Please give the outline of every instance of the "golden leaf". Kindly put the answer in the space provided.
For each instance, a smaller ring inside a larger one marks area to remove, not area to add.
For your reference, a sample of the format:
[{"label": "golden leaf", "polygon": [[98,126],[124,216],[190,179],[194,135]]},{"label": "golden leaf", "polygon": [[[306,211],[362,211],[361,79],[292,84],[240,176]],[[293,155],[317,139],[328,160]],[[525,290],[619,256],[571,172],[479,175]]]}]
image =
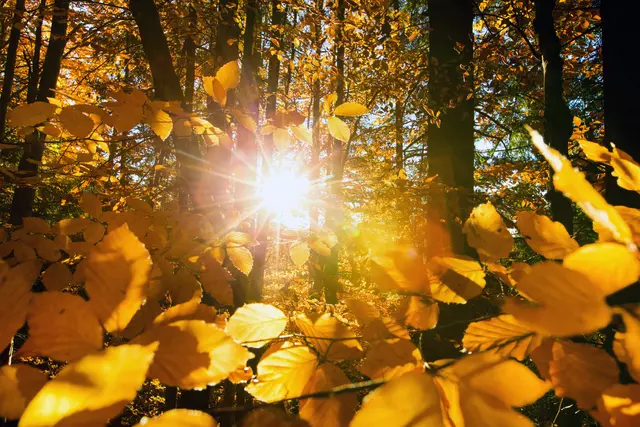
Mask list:
[{"label": "golden leaf", "polygon": [[9,112],[8,117],[11,122],[12,126],[18,127],[19,126],[34,126],[48,119],[55,114],[57,107],[52,104],[38,101],[29,104],[25,104],[15,108]]},{"label": "golden leaf", "polygon": [[312,143],[312,134],[310,130],[301,126],[291,126],[290,129],[295,137],[301,141],[310,144]]},{"label": "golden leaf", "polygon": [[619,149],[612,143],[613,150],[609,165],[610,164],[613,168],[612,175],[613,176],[618,178],[617,183],[620,187],[627,190],[639,192],[640,190],[640,165],[630,156],[625,152]]},{"label": "golden leaf", "polygon": [[253,258],[251,252],[247,248],[239,246],[240,247],[233,247],[227,248],[227,255],[231,261],[234,267],[244,274],[244,275],[248,276],[251,271],[253,267]]},{"label": "golden leaf", "polygon": [[143,417],[140,423],[136,424],[136,427],[217,427],[218,425],[214,418],[205,412],[187,409],[172,409],[152,418]]},{"label": "golden leaf", "polygon": [[109,419],[117,415],[134,398],[145,379],[146,373],[152,360],[156,345],[146,347],[130,344],[108,348],[104,351],[86,356],[82,359],[64,367],[56,377],[45,385],[28,405],[20,420],[20,427],[70,426],[77,425],[106,426]]},{"label": "golden leaf", "polygon": [[417,426],[445,427],[440,407],[440,398],[435,384],[431,376],[425,373],[408,373],[392,380],[386,384],[370,393],[366,396],[361,407],[349,425],[351,427],[360,427],[379,426],[392,427]]},{"label": "golden leaf", "polygon": [[154,133],[164,142],[171,133],[173,129],[173,121],[171,117],[168,113],[161,109],[154,109],[150,111],[151,117],[147,118],[147,122],[150,126]]},{"label": "golden leaf", "polygon": [[89,353],[102,349],[103,343],[103,331],[99,321],[90,309],[88,303],[78,296],[72,294],[56,292],[44,292],[33,295],[27,315],[27,322],[29,326],[29,337],[18,353],[18,357],[40,356],[62,361],[71,361],[79,359]]},{"label": "golden leaf", "polygon": [[145,332],[131,342],[146,345],[155,342],[160,342],[154,361],[149,370],[149,377],[156,378],[166,385],[179,387],[185,389],[200,389],[217,383],[228,377],[231,373],[244,366],[249,359],[253,357],[250,352],[238,344],[215,325],[199,320],[182,320],[166,325],[159,325]]},{"label": "golden leaf", "polygon": [[571,342],[565,342],[555,341],[552,348],[553,359],[549,363],[549,375],[557,396],[573,398],[581,408],[588,409],[593,407],[602,393],[609,387],[618,382],[618,370],[616,361],[603,350],[586,344],[579,344]]},{"label": "golden leaf", "polygon": [[149,254],[145,248],[125,224],[107,234],[101,242],[94,246],[88,256],[84,273],[86,278],[85,288],[90,298],[89,304],[100,320],[107,332],[119,332],[123,331],[146,297],[151,262]]},{"label": "golden leaf", "polygon": [[310,256],[310,249],[308,244],[304,241],[299,240],[292,243],[289,248],[289,251],[291,258],[296,266],[300,267],[306,263]]},{"label": "golden leaf", "polygon": [[365,340],[369,342],[373,342],[390,338],[399,338],[409,340],[411,339],[408,329],[404,325],[400,324],[394,319],[390,317],[381,317],[370,321],[363,329],[362,335]]},{"label": "golden leaf", "polygon": [[80,206],[85,213],[98,219],[102,216],[102,205],[99,197],[95,195],[90,193],[84,192],[81,197]]},{"label": "golden leaf", "polygon": [[609,323],[611,316],[611,310],[606,304],[602,293],[598,291],[597,284],[592,283],[588,277],[581,273],[550,261],[533,265],[531,272],[519,281],[518,286],[534,303],[512,300],[507,302],[504,307],[504,311],[512,315],[525,327],[544,335],[569,336],[592,332],[605,326]]},{"label": "golden leaf", "polygon": [[[300,417],[308,421],[310,426],[315,427],[339,427],[348,425],[358,405],[358,396],[354,393],[348,393],[337,396],[332,396],[315,399],[314,398],[300,399],[299,410]],[[326,391],[345,384],[349,384],[350,381],[342,371],[343,370],[332,364],[326,363],[319,366],[315,371],[304,389],[303,394],[307,394]]]},{"label": "golden leaf", "polygon": [[153,208],[146,202],[142,200],[135,198],[131,197],[127,197],[126,200],[127,206],[128,206],[137,211],[144,213],[149,214],[153,213]]},{"label": "golden leaf", "polygon": [[391,248],[380,254],[374,255],[371,259],[372,263],[371,268],[371,272],[372,280],[377,283],[382,291],[393,290],[399,290],[429,294],[428,276],[422,258],[414,248],[407,246],[402,246],[398,245]]},{"label": "golden leaf", "polygon": [[94,222],[90,220],[85,218],[71,218],[62,220],[55,226],[54,232],[59,235],[71,235],[82,232],[86,227]]},{"label": "golden leaf", "polygon": [[439,313],[439,308],[436,302],[424,301],[422,297],[414,296],[408,296],[403,299],[394,314],[394,316],[400,323],[411,326],[419,330],[428,330],[435,327],[438,321]]},{"label": "golden leaf", "polygon": [[247,385],[246,391],[257,399],[269,403],[284,399],[293,398],[300,396],[309,380],[315,372],[318,363],[317,358],[310,348],[302,345],[281,345],[275,349],[265,354],[257,365],[257,380]]},{"label": "golden leaf", "polygon": [[522,361],[542,343],[543,338],[522,325],[512,315],[501,315],[490,319],[471,323],[467,328],[462,341],[463,346],[472,353],[488,351],[499,354],[504,357],[513,357],[518,360]]},{"label": "golden leaf", "polygon": [[356,337],[356,335],[337,319],[328,313],[321,314],[315,313],[311,313],[307,315],[303,314],[296,317],[295,322],[298,327],[307,338],[308,342],[311,343],[321,356],[334,361],[355,359],[361,356],[363,350],[360,344],[356,339],[350,340],[347,338]]},{"label": "golden leaf", "polygon": [[433,298],[439,301],[447,303],[455,303],[464,304],[470,299],[481,294],[486,284],[484,271],[478,262],[468,257],[436,257],[430,259],[427,265],[427,269],[429,274],[429,280],[430,292]]},{"label": "golden leaf", "polygon": [[223,305],[233,305],[233,291],[229,283],[233,277],[229,271],[220,265],[220,263],[214,259],[209,260],[211,261],[205,263],[205,269],[200,275],[200,280],[203,288],[208,293],[219,303]]},{"label": "golden leaf", "polygon": [[348,142],[350,138],[350,130],[348,125],[344,121],[334,116],[328,117],[328,126],[330,134],[336,139],[344,142]]},{"label": "golden leaf", "polygon": [[54,241],[43,236],[30,236],[35,238],[34,240],[35,244],[35,248],[39,256],[43,259],[50,262],[55,262],[59,260],[61,256],[58,245]]},{"label": "golden leaf", "polygon": [[248,413],[246,417],[243,418],[241,426],[244,427],[309,427],[309,424],[305,421],[292,415],[288,415],[283,409],[275,407],[267,407],[256,409]]},{"label": "golden leaf", "polygon": [[225,332],[231,336],[238,342],[253,348],[258,348],[263,346],[269,342],[269,340],[276,338],[283,332],[288,322],[288,317],[279,309],[271,305],[259,303],[247,304],[237,309],[228,321]]},{"label": "golden leaf", "polygon": [[88,243],[94,244],[100,241],[104,236],[105,232],[105,228],[102,223],[97,222],[87,226],[83,232],[84,240]]},{"label": "golden leaf", "polygon": [[613,347],[614,352],[619,361],[626,364],[630,375],[637,381],[640,381],[640,320],[629,312],[622,310],[621,315],[624,321],[625,328],[625,332],[616,332]]},{"label": "golden leaf", "polygon": [[235,109],[231,109],[230,111],[233,116],[237,121],[238,123],[251,132],[256,132],[257,128],[257,125],[254,119],[250,116],[239,110]]},{"label": "golden leaf", "polygon": [[373,343],[365,358],[363,363],[359,370],[363,374],[373,379],[380,379],[389,380],[407,373],[408,372],[420,372],[424,370],[424,364],[419,350],[410,340],[394,338],[380,341]]},{"label": "golden leaf", "polygon": [[607,149],[607,148],[599,144],[585,140],[579,140],[578,142],[581,148],[588,159],[595,162],[609,163],[611,159],[611,153]]},{"label": "golden leaf", "polygon": [[5,349],[15,334],[22,326],[26,319],[29,304],[32,297],[31,288],[40,272],[41,264],[35,261],[30,261],[19,264],[14,267],[4,271],[0,277],[0,349]]},{"label": "golden leaf", "polygon": [[67,131],[74,136],[81,139],[86,138],[91,135],[91,134],[94,129],[94,121],[74,106],[69,106],[62,109],[58,116],[58,118]]},{"label": "golden leaf", "polygon": [[185,303],[171,307],[156,317],[153,321],[153,325],[166,325],[181,320],[201,320],[205,322],[214,324],[221,329],[226,328],[226,323],[221,321],[223,316],[217,315],[217,311],[214,307],[203,304],[194,305],[190,303]]},{"label": "golden leaf", "polygon": [[291,138],[289,133],[287,129],[283,128],[276,128],[272,134],[273,140],[275,145],[279,152],[285,152],[289,147],[291,143]]},{"label": "golden leaf", "polygon": [[28,404],[48,380],[48,376],[39,370],[31,366],[22,364],[0,366],[0,417],[5,417],[12,420],[20,418],[24,410]]},{"label": "golden leaf", "polygon": [[509,232],[501,217],[492,204],[488,202],[475,207],[470,216],[464,224],[463,231],[466,235],[468,244],[477,250],[479,255],[489,260],[496,260],[500,258],[508,257],[513,247],[513,238]]},{"label": "golden leaf", "polygon": [[[640,248],[640,210],[623,206],[615,206],[614,208],[630,228],[634,243]],[[616,241],[611,231],[598,223],[593,224],[594,231],[598,233],[600,241]]]},{"label": "golden leaf", "polygon": [[334,114],[340,116],[357,116],[365,114],[369,111],[367,107],[355,102],[347,102],[335,107]]},{"label": "golden leaf", "polygon": [[67,287],[70,283],[72,278],[72,274],[68,266],[60,263],[54,263],[47,268],[47,270],[43,273],[42,278],[43,283],[48,291],[61,291]]},{"label": "golden leaf", "polygon": [[232,61],[225,64],[218,70],[214,79],[218,80],[224,89],[227,90],[235,88],[239,84],[240,80],[240,70],[237,61]]},{"label": "golden leaf", "polygon": [[51,232],[51,228],[48,222],[41,218],[35,217],[24,217],[23,220],[23,226],[22,230],[25,232],[32,233],[47,234]]},{"label": "golden leaf", "polygon": [[601,422],[604,427],[632,427],[637,426],[640,422],[640,384],[634,384],[626,385],[616,384],[603,392],[597,403],[598,410],[593,413],[596,419]]},{"label": "golden leaf", "polygon": [[344,301],[349,309],[355,316],[358,322],[361,326],[365,326],[375,320],[380,318],[380,314],[377,308],[373,304],[356,299],[350,298]]},{"label": "golden leaf", "polygon": [[578,244],[568,233],[563,225],[559,222],[552,221],[549,217],[542,215],[538,215],[533,212],[520,212],[516,215],[518,228],[525,239],[526,243],[530,246],[532,250],[549,259],[562,259],[579,248]]},{"label": "golden leaf", "polygon": [[154,324],[155,319],[163,314],[162,308],[156,300],[148,299],[140,308],[133,317],[125,329],[118,335],[128,340],[132,340]]}]

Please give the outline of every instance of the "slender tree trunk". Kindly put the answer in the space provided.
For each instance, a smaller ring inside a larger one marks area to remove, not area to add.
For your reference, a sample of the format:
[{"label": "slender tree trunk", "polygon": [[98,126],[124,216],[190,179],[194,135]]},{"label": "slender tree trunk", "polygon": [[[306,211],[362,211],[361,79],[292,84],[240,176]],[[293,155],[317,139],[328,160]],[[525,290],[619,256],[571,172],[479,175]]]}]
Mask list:
[{"label": "slender tree trunk", "polygon": [[[604,109],[605,141],[608,147],[611,142],[640,163],[640,146],[637,142],[637,129],[635,124],[640,114],[640,88],[636,82],[637,77],[634,67],[629,67],[629,41],[634,39],[636,31],[637,17],[640,12],[640,2],[622,2],[611,0],[602,0],[601,13],[602,18],[603,44],[602,48],[604,81]],[[640,209],[640,197],[637,193],[620,188],[617,184],[617,179],[609,173],[606,182],[606,199],[614,205],[624,205]]]},{"label": "slender tree trunk", "polygon": [[195,69],[196,43],[194,39],[194,34],[197,30],[197,17],[196,10],[193,6],[189,6],[189,33],[185,40],[184,45],[185,79],[185,93],[184,106],[186,112],[193,112],[193,105],[195,86]]},{"label": "slender tree trunk", "polygon": [[[70,0],[56,0],[54,4],[54,12],[52,20],[50,41],[45,58],[36,101],[48,102],[47,98],[56,96],[54,92],[60,71],[63,55],[67,40],[67,23]],[[18,167],[18,172],[22,177],[33,176],[37,175],[44,150],[45,135],[36,131],[27,137],[25,143],[25,149]],[[23,217],[29,217],[33,215],[33,207],[35,199],[35,188],[28,186],[19,186],[15,190],[12,202],[10,217],[13,225],[21,225]]]},{"label": "slender tree trunk", "polygon": [[[563,96],[563,60],[561,56],[561,44],[555,30],[553,14],[556,2],[555,0],[535,0],[535,6],[536,14],[534,22],[534,27],[537,35],[542,56],[544,77],[544,121],[545,127],[544,136],[548,144],[565,155],[568,153],[568,142],[573,132],[572,123],[572,115]],[[571,201],[551,187],[549,195],[553,219],[562,223],[570,234],[573,230],[573,213]]]},{"label": "slender tree trunk", "polygon": [[34,50],[31,62],[31,69],[29,75],[27,91],[27,103],[31,103],[36,101],[38,88],[38,84],[40,76],[40,57],[42,45],[42,31],[44,18],[44,14],[46,7],[47,0],[41,0],[38,10],[38,15],[37,28],[35,33]]},{"label": "slender tree trunk", "polygon": [[471,66],[473,43],[473,2],[469,0],[430,0],[428,9],[430,30],[429,70],[430,74],[429,87],[429,105],[432,110],[440,113],[440,123],[430,123],[428,127],[429,138],[428,151],[428,176],[438,176],[440,183],[443,187],[444,201],[433,200],[434,208],[443,211],[451,235],[453,248],[458,254],[467,251],[460,224],[468,217],[471,207],[471,197],[473,193],[474,153],[474,121],[472,96],[473,86]]},{"label": "slender tree trunk", "polygon": [[2,89],[0,96],[0,140],[4,140],[4,136],[6,127],[6,116],[12,90],[15,73],[15,69],[18,46],[25,12],[25,0],[16,0],[16,2],[7,51]]},{"label": "slender tree trunk", "polygon": [[[285,79],[284,95],[284,99],[285,109],[289,109],[289,97],[290,87],[292,79],[293,73],[293,67],[290,65],[295,62],[296,52],[296,46],[292,41],[290,44],[290,52],[289,67],[288,67]],[[298,10],[293,10],[293,17],[292,28],[295,28],[297,26],[298,18]],[[294,100],[294,108],[295,106],[295,98]]]}]

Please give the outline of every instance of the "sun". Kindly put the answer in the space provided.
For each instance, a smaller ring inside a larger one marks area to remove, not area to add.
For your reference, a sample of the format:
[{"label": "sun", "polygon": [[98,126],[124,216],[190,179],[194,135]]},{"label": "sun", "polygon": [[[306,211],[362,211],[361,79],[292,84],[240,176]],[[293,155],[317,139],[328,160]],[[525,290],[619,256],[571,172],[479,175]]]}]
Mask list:
[{"label": "sun", "polygon": [[259,196],[262,200],[263,206],[271,212],[281,217],[285,217],[293,215],[296,213],[301,213],[307,208],[310,185],[308,179],[292,170],[280,170],[272,173],[271,175],[267,176],[259,187]]}]

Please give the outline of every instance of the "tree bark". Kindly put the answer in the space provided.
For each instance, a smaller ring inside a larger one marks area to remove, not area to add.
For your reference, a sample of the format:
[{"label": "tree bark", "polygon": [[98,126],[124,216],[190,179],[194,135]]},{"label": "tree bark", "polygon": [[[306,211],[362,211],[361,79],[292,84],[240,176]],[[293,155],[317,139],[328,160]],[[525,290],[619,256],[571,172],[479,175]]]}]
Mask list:
[{"label": "tree bark", "polygon": [[434,112],[439,113],[440,123],[430,123],[428,127],[428,176],[438,176],[440,184],[443,186],[444,200],[433,200],[434,208],[442,212],[450,231],[453,250],[457,253],[463,253],[468,250],[460,226],[470,214],[474,180],[474,121],[472,96],[473,92],[473,79],[471,67],[473,47],[473,2],[469,0],[429,0],[428,11],[430,29],[429,74],[429,106]]},{"label": "tree bark", "polygon": [[40,57],[42,45],[42,31],[45,11],[47,0],[41,0],[38,10],[38,17],[37,28],[35,33],[34,50],[31,61],[31,68],[29,76],[27,91],[27,103],[31,103],[36,101],[38,86],[40,75]]},{"label": "tree bark", "polygon": [[[634,39],[635,35],[636,18],[640,12],[640,4],[636,2],[622,2],[611,0],[602,0],[601,10],[603,39],[602,53],[603,57],[604,91],[604,109],[605,141],[608,145],[613,142],[617,147],[626,152],[640,163],[640,146],[637,142],[637,130],[635,124],[640,114],[640,88],[636,81],[637,77],[634,67],[629,67],[629,41]],[[640,194],[620,188],[617,184],[617,179],[608,173],[606,184],[606,198],[612,205],[624,205],[640,209]]]},{"label": "tree bark", "polygon": [[[546,142],[565,156],[568,152],[568,142],[573,132],[572,115],[563,95],[563,60],[561,56],[561,44],[555,30],[553,14],[556,2],[555,0],[535,0],[535,6],[536,14],[534,22],[534,28],[537,34],[543,63],[544,81],[544,134]],[[571,235],[573,229],[573,211],[571,201],[565,197],[560,192],[554,191],[552,184],[549,193],[549,197],[553,219],[562,223]]]},{"label": "tree bark", "polygon": [[0,140],[4,140],[4,136],[6,127],[6,121],[7,111],[11,95],[15,73],[15,69],[18,46],[25,12],[25,0],[17,0],[15,6],[14,13],[7,51],[4,73],[4,79],[0,96]]},{"label": "tree bark", "polygon": [[[51,27],[51,34],[45,58],[36,101],[47,102],[49,97],[55,97],[55,90],[67,39],[67,23],[70,0],[56,0],[54,4],[54,12]],[[44,150],[45,135],[36,131],[27,137],[25,143],[25,149],[18,167],[18,173],[21,177],[36,176],[38,171]],[[12,225],[22,225],[22,217],[29,217],[33,215],[33,207],[35,200],[35,188],[28,186],[20,186],[15,189],[11,207],[10,218]]]}]

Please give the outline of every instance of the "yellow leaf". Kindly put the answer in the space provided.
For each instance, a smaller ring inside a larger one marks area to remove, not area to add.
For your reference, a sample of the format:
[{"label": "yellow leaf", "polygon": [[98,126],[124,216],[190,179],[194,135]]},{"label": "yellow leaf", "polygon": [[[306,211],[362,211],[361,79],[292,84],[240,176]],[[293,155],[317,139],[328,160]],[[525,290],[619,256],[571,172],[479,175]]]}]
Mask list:
[{"label": "yellow leaf", "polygon": [[289,346],[281,345],[280,347],[265,354],[257,365],[257,380],[247,385],[246,391],[259,400],[269,403],[284,399],[293,398],[300,396],[309,380],[315,372],[318,362],[316,357],[309,347],[298,345]]},{"label": "yellow leaf", "polygon": [[350,311],[354,314],[358,322],[361,326],[365,326],[375,320],[380,318],[380,314],[373,304],[366,302],[361,301],[353,298],[348,298],[345,302]]},{"label": "yellow leaf", "polygon": [[534,144],[545,157],[555,171],[553,179],[555,188],[577,204],[594,222],[609,230],[615,239],[624,244],[634,246],[633,237],[629,228],[616,209],[609,205],[605,200],[591,185],[582,173],[574,169],[569,160],[553,149],[546,145],[541,135],[528,127]]},{"label": "yellow leaf", "polygon": [[[358,405],[358,396],[354,393],[346,393],[341,395],[319,398],[300,399],[299,410],[300,417],[308,421],[311,427],[339,427],[348,425]],[[345,384],[351,383],[342,370],[333,364],[326,363],[321,365],[317,368],[307,384],[304,390],[303,394],[307,394],[326,391]]]},{"label": "yellow leaf", "polygon": [[340,119],[334,116],[328,117],[328,126],[330,134],[335,138],[339,140],[344,142],[348,142],[350,138],[350,130],[348,125]]},{"label": "yellow leaf", "polygon": [[592,291],[605,296],[616,292],[637,281],[640,274],[640,263],[635,253],[630,252],[626,246],[615,243],[596,243],[583,246],[565,258],[563,264],[567,268],[577,271],[588,277],[593,286]]},{"label": "yellow leaf", "polygon": [[136,427],[217,427],[218,425],[214,418],[208,414],[200,411],[185,409],[172,409],[152,418],[143,417],[140,423],[136,424]]},{"label": "yellow leaf", "polygon": [[81,425],[106,426],[109,419],[116,416],[134,398],[145,379],[146,373],[152,360],[156,346],[123,345],[109,348],[104,351],[86,356],[82,359],[64,367],[56,377],[45,385],[29,404],[20,420],[19,427],[33,427]]},{"label": "yellow leaf", "polygon": [[[615,209],[630,228],[635,245],[640,247],[640,210],[623,206],[614,206]],[[597,223],[593,224],[594,231],[598,233],[600,241],[616,241],[612,233],[607,228]]]},{"label": "yellow leaf", "polygon": [[227,254],[233,266],[245,275],[248,276],[251,271],[253,267],[253,258],[251,252],[247,248],[239,246],[240,247],[235,247],[227,248]]},{"label": "yellow leaf", "polygon": [[257,243],[248,233],[233,231],[228,233],[224,236],[223,241],[226,247],[232,247],[250,245],[256,245]]},{"label": "yellow leaf", "polygon": [[70,283],[72,278],[72,274],[68,266],[60,263],[54,263],[47,268],[47,270],[43,273],[42,278],[43,283],[48,291],[61,291],[67,287]]},{"label": "yellow leaf", "polygon": [[61,256],[58,245],[57,246],[56,242],[43,236],[31,236],[37,238],[34,241],[36,250],[39,256],[46,261],[55,262],[59,260]]},{"label": "yellow leaf", "polygon": [[146,202],[142,200],[135,198],[131,197],[127,197],[126,200],[127,206],[128,206],[137,211],[144,213],[149,214],[153,213],[153,208]]},{"label": "yellow leaf", "polygon": [[41,264],[35,261],[30,261],[19,264],[12,268],[2,271],[0,278],[0,349],[4,350],[15,334],[22,326],[26,319],[28,308],[32,295],[31,288],[40,272]]},{"label": "yellow leaf", "polygon": [[238,122],[238,123],[251,132],[256,132],[257,128],[257,125],[254,119],[250,116],[237,109],[231,109],[230,111],[233,116]]},{"label": "yellow leaf", "polygon": [[238,344],[215,325],[199,320],[183,320],[165,325],[159,325],[145,332],[131,342],[146,345],[156,342],[160,342],[154,361],[149,370],[149,377],[158,379],[163,383],[169,386],[177,386],[184,389],[200,389],[210,385],[214,385],[228,377],[231,373],[246,365],[247,360],[253,357],[250,352]]},{"label": "yellow leaf", "polygon": [[41,132],[47,135],[51,136],[55,138],[59,138],[62,134],[62,130],[53,124],[47,123],[47,124],[42,127],[43,128],[38,128]]},{"label": "yellow leaf", "polygon": [[29,336],[26,342],[19,350],[18,357],[40,356],[62,361],[71,361],[79,359],[89,353],[102,349],[103,341],[103,330],[97,318],[90,309],[88,303],[78,296],[72,294],[56,292],[44,292],[33,295],[27,317],[27,322],[29,326]]},{"label": "yellow leaf", "polygon": [[409,340],[395,338],[374,342],[367,354],[363,364],[359,369],[361,373],[373,379],[381,379],[388,380],[400,376],[409,372],[420,372],[424,370],[424,364],[419,349]]},{"label": "yellow leaf", "polygon": [[364,339],[369,342],[373,342],[390,338],[399,338],[408,340],[412,339],[407,328],[400,324],[395,319],[388,317],[381,317],[370,321],[364,328],[362,334]]},{"label": "yellow leaf", "polygon": [[82,232],[86,227],[94,222],[90,220],[85,218],[71,218],[67,219],[64,219],[59,222],[55,228],[54,232],[57,234],[71,235]]},{"label": "yellow leaf", "polygon": [[398,322],[415,328],[419,330],[428,330],[434,328],[438,322],[439,312],[439,308],[436,302],[424,301],[421,297],[413,296],[408,296],[403,299],[395,313],[394,316]]},{"label": "yellow leaf", "polygon": [[253,371],[251,367],[245,367],[230,374],[229,381],[235,384],[242,384],[247,382],[252,379],[253,375]]},{"label": "yellow leaf", "polygon": [[293,243],[289,248],[289,252],[291,257],[293,261],[296,266],[300,267],[306,263],[310,256],[310,249],[308,244],[304,241],[297,241]]},{"label": "yellow leaf", "polygon": [[640,165],[629,155],[612,144],[613,152],[609,164],[613,167],[612,176],[618,177],[617,184],[622,188],[632,191],[640,192]]},{"label": "yellow leaf", "polygon": [[512,357],[521,361],[527,358],[542,342],[543,338],[534,332],[520,324],[512,315],[501,315],[494,318],[486,320],[471,323],[467,328],[462,341],[463,346],[472,353],[488,351],[498,354],[504,357]]},{"label": "yellow leaf", "polygon": [[0,417],[5,417],[11,420],[20,418],[27,405],[48,380],[48,376],[39,370],[28,365],[19,364],[0,366]]},{"label": "yellow leaf", "polygon": [[25,232],[32,233],[47,234],[51,232],[51,228],[47,221],[41,218],[33,217],[24,217],[23,220],[23,226],[22,230]]},{"label": "yellow leaf", "polygon": [[290,129],[295,137],[301,141],[310,144],[312,143],[312,134],[310,130],[301,126],[291,126]]},{"label": "yellow leaf", "polygon": [[285,152],[289,147],[291,142],[291,138],[287,129],[283,128],[276,128],[272,134],[272,137],[275,145],[279,152]]},{"label": "yellow leaf", "polygon": [[80,205],[84,212],[93,217],[99,219],[102,214],[102,205],[100,199],[95,195],[90,193],[84,192],[82,195]]},{"label": "yellow leaf", "polygon": [[230,285],[230,281],[234,278],[229,271],[220,265],[221,264],[217,261],[213,259],[206,263],[204,271],[200,275],[200,280],[204,290],[208,293],[219,303],[223,305],[233,305],[233,291]]},{"label": "yellow leaf", "polygon": [[397,245],[385,250],[383,253],[372,256],[371,274],[373,282],[376,282],[382,291],[395,290],[400,290],[421,293],[429,293],[428,279],[426,269],[421,257],[413,247]]},{"label": "yellow leaf", "polygon": [[[133,340],[144,331],[151,327],[155,322],[158,317],[164,314],[161,306],[155,299],[148,299],[140,308],[133,317],[125,329],[125,330],[118,334],[128,340]],[[176,307],[172,307],[168,310],[175,308]]]},{"label": "yellow leaf", "polygon": [[173,131],[175,136],[183,138],[190,138],[192,135],[192,128],[191,123],[189,120],[179,117],[175,117],[173,125]]},{"label": "yellow leaf", "polygon": [[29,104],[25,104],[15,108],[9,112],[8,117],[13,127],[24,126],[34,126],[48,119],[55,114],[57,107],[54,105],[47,103],[38,101]]},{"label": "yellow leaf", "polygon": [[149,273],[151,269],[150,254],[125,224],[107,234],[101,242],[94,246],[88,256],[85,271],[86,282],[85,289],[90,298],[89,304],[100,320],[107,332],[118,332],[123,331],[146,297]]},{"label": "yellow leaf", "polygon": [[564,267],[552,261],[548,261],[534,265],[530,273],[518,282],[518,288],[534,301],[533,303],[513,300],[507,302],[504,307],[504,311],[512,315],[524,326],[543,335],[568,336],[590,333],[603,327],[609,323],[612,314],[596,284],[592,283],[590,279],[579,272]]},{"label": "yellow leaf", "polygon": [[243,418],[241,427],[310,427],[308,423],[305,421],[292,415],[288,415],[283,409],[276,407],[267,407],[256,409],[250,412]]},{"label": "yellow leaf", "polygon": [[538,215],[533,212],[520,212],[516,215],[518,228],[529,246],[536,252],[549,259],[562,259],[579,248],[578,244],[568,233],[563,225],[559,222],[552,221],[549,217],[542,215]]},{"label": "yellow leaf", "polygon": [[232,61],[223,65],[217,72],[215,77],[220,83],[225,90],[233,89],[239,84],[240,80],[240,70],[237,61]]},{"label": "yellow leaf", "polygon": [[334,114],[338,116],[357,116],[365,114],[369,111],[367,107],[355,102],[345,102],[335,108]]},{"label": "yellow leaf", "polygon": [[513,247],[513,238],[509,232],[501,217],[492,204],[489,202],[475,207],[464,225],[463,231],[466,235],[468,244],[477,250],[480,256],[490,260],[496,260],[500,258],[508,257]]},{"label": "yellow leaf", "polygon": [[573,398],[581,408],[588,409],[593,407],[602,393],[609,387],[618,382],[618,369],[615,360],[603,350],[586,344],[580,344],[569,342],[563,342],[555,341],[552,348],[553,358],[549,363],[549,375],[557,396]]},{"label": "yellow leaf", "polygon": [[161,109],[154,109],[150,111],[151,117],[148,117],[146,121],[150,126],[154,133],[163,141],[170,135],[173,129],[173,121],[171,117],[168,113]]},{"label": "yellow leaf", "polygon": [[259,303],[246,304],[242,307],[238,308],[229,320],[225,331],[237,341],[250,347],[257,348],[261,347],[268,343],[271,339],[277,338],[284,330],[288,322],[288,317],[279,309],[271,305]]},{"label": "yellow leaf", "polygon": [[447,303],[455,303],[464,304],[470,299],[480,294],[484,288],[486,284],[484,271],[478,262],[466,257],[434,257],[429,260],[427,268],[429,275],[429,284],[433,298],[439,301]]},{"label": "yellow leaf", "polygon": [[364,398],[362,406],[348,426],[353,427],[367,427],[374,426],[397,427],[411,426],[430,427],[445,427],[440,407],[440,400],[436,386],[431,376],[425,373],[409,373],[393,379],[388,383],[370,393]]},{"label": "yellow leaf", "polygon": [[628,312],[623,310],[621,314],[624,321],[625,328],[625,332],[616,332],[613,347],[614,352],[619,361],[626,364],[630,374],[636,381],[640,381],[640,320],[636,317]]},{"label": "yellow leaf", "polygon": [[316,313],[311,313],[308,315],[302,314],[296,317],[295,322],[298,327],[307,338],[308,342],[312,344],[319,354],[327,359],[336,361],[348,359],[355,359],[361,356],[363,350],[360,344],[356,339],[352,340],[344,339],[346,338],[357,337],[347,327],[329,313],[320,314]]},{"label": "yellow leaf", "polygon": [[58,118],[67,131],[74,136],[81,139],[86,138],[91,135],[91,134],[94,129],[94,121],[74,106],[69,106],[62,109],[58,116]]},{"label": "yellow leaf", "polygon": [[92,224],[85,228],[83,232],[84,240],[89,243],[94,244],[100,241],[104,237],[105,231],[103,224],[97,222]]},{"label": "yellow leaf", "polygon": [[608,163],[611,159],[611,153],[607,149],[607,148],[599,144],[585,140],[579,140],[578,142],[584,153],[589,160],[596,162]]},{"label": "yellow leaf", "polygon": [[604,427],[630,427],[637,426],[640,422],[640,384],[632,384],[628,385],[616,384],[604,391],[600,397],[597,404],[598,410],[594,414],[596,419],[601,422]]},{"label": "yellow leaf", "polygon": [[174,304],[181,304],[189,302],[194,306],[200,303],[203,294],[201,286],[194,276],[186,268],[179,268],[175,274],[162,276],[162,279],[165,287],[168,291],[171,297],[171,302]]}]

